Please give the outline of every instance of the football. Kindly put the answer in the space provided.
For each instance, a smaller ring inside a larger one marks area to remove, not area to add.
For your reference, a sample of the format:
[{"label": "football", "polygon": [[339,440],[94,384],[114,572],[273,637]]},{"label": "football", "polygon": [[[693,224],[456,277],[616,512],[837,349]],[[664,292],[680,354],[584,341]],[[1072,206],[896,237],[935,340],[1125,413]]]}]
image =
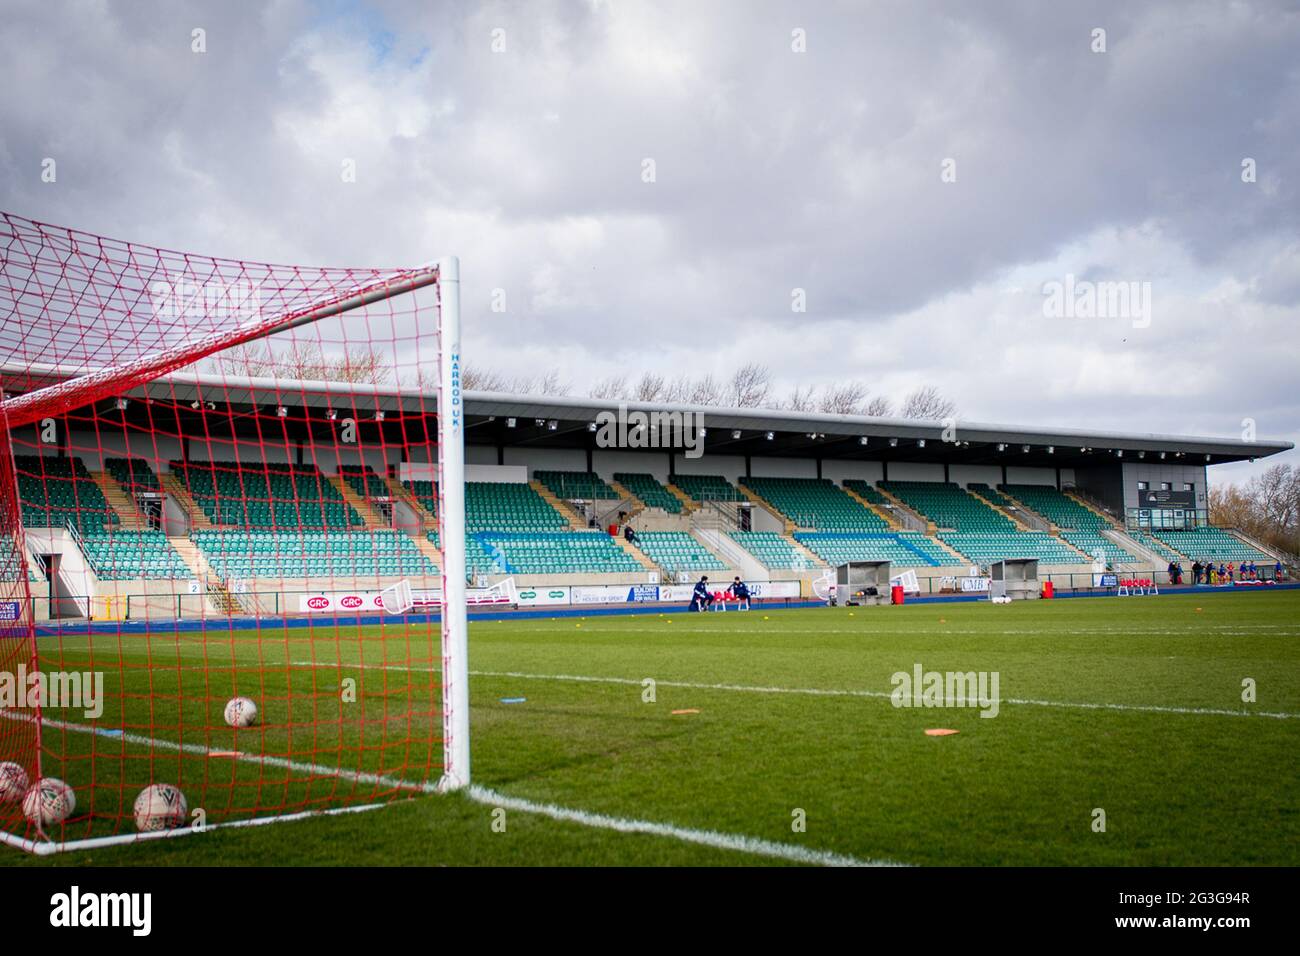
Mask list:
[{"label": "football", "polygon": [[48,777],[40,780],[29,788],[23,800],[23,812],[30,823],[47,825],[59,823],[67,819],[75,809],[76,803],[74,792],[70,786],[60,779]]},{"label": "football", "polygon": [[137,797],[134,804],[134,817],[137,830],[141,832],[150,832],[173,829],[186,825],[188,808],[186,799],[182,791],[174,785],[163,783],[157,783],[145,788]]},{"label": "football", "polygon": [[6,761],[0,764],[0,804],[9,804],[18,802],[28,790],[29,784],[29,778],[24,768],[17,763]]},{"label": "football", "polygon": [[232,699],[225,705],[224,718],[227,725],[239,728],[253,726],[258,720],[258,708],[252,700],[246,697],[237,697]]}]

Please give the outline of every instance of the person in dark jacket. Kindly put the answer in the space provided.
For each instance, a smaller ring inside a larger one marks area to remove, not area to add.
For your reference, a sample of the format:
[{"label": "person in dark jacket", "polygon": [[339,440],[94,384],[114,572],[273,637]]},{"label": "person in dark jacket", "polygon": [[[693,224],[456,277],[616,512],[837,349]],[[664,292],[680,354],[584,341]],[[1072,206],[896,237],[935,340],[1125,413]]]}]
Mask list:
[{"label": "person in dark jacket", "polygon": [[1167,572],[1171,585],[1176,585],[1179,583],[1178,576],[1178,568],[1176,562],[1170,561],[1167,568]]},{"label": "person in dark jacket", "polygon": [[730,590],[733,596],[738,603],[739,609],[750,610],[750,593],[746,584],[737,576],[733,581]]},{"label": "person in dark jacket", "polygon": [[694,587],[692,599],[690,607],[690,611],[704,611],[713,603],[714,599],[712,594],[709,589],[707,576],[702,576]]},{"label": "person in dark jacket", "polygon": [[1198,558],[1192,566],[1193,576],[1193,581],[1194,585],[1199,585],[1201,582],[1202,564]]}]

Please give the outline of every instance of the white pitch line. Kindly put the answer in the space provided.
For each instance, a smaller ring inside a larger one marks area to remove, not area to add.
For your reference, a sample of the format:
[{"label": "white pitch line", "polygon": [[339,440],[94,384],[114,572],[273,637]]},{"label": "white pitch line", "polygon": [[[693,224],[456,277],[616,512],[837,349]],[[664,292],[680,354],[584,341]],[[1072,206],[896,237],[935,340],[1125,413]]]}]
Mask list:
[{"label": "white pitch line", "polygon": [[[1126,711],[1190,715],[1292,719],[1300,718],[1300,714],[1287,712],[1241,711],[1225,709],[1131,704],[1051,701],[1036,699],[1002,698],[999,703],[1067,709]],[[656,686],[693,690],[877,699],[892,699],[892,692],[848,689],[798,688],[661,680],[655,679]],[[470,676],[544,681],[548,680],[570,682],[643,686],[643,679],[560,674],[540,674],[524,672],[469,670]],[[404,665],[294,661],[290,666],[307,667],[339,667],[365,669],[384,669],[437,672],[436,667],[414,668]]]},{"label": "white pitch line", "polygon": [[834,867],[902,866],[908,865],[890,860],[865,860],[828,851],[807,848],[794,844],[714,831],[692,829],[668,824],[603,815],[510,797],[482,787],[472,785],[466,789],[470,798],[484,805],[544,816],[554,820],[625,833],[651,835],[709,847],[805,864]]},{"label": "white pitch line", "polygon": [[[863,860],[850,856],[747,836],[692,829],[659,822],[613,817],[510,797],[479,786],[470,786],[465,790],[470,799],[482,804],[545,816],[555,820],[626,833],[639,833],[748,854],[819,866],[902,866],[906,864],[885,860]],[[278,767],[328,777],[341,777],[358,782],[377,783],[415,792],[438,793],[437,786],[322,765],[253,754],[224,755],[220,758]],[[209,748],[42,717],[40,721],[44,726],[150,747],[207,756],[213,753]],[[305,812],[281,817],[243,820],[211,825],[205,829],[221,827],[250,827],[265,823],[304,819],[321,815],[368,810],[382,805],[370,804],[360,807]],[[130,834],[85,841],[72,841],[60,848],[71,850],[90,849],[136,841],[139,835]],[[0,709],[0,717],[21,722],[36,722],[36,715]],[[198,832],[185,828],[150,836],[177,835]],[[37,850],[42,853],[52,852],[54,848]]]},{"label": "white pitch line", "polygon": [[[82,734],[154,748],[275,767],[301,773],[327,777],[341,777],[355,782],[379,785],[416,792],[436,793],[436,784],[415,782],[387,776],[266,755],[236,753],[226,750],[215,751],[200,744],[184,744],[164,739],[59,720],[42,716],[40,721],[44,726]],[[19,713],[0,709],[0,717],[10,720],[33,723],[39,719],[33,714]]]}]

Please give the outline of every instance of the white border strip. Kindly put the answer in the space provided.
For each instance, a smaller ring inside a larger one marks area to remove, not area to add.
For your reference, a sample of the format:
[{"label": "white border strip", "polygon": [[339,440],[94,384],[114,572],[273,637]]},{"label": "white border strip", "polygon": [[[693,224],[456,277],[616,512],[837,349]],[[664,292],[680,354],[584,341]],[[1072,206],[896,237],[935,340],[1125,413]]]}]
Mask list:
[{"label": "white border strip", "polygon": [[902,866],[908,865],[888,860],[865,860],[828,851],[805,848],[799,845],[713,831],[691,829],[668,824],[596,814],[507,796],[477,785],[470,785],[466,792],[469,797],[480,804],[548,817],[553,820],[624,833],[664,837],[708,847],[804,864],[833,867]]}]

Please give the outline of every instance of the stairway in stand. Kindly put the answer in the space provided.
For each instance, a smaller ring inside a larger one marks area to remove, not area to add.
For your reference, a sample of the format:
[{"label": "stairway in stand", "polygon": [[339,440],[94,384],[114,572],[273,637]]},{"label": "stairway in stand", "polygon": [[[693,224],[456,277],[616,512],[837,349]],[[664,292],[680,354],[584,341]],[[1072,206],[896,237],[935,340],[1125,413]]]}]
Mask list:
[{"label": "stairway in stand", "polygon": [[172,536],[167,539],[190,570],[193,578],[205,586],[207,596],[218,610],[227,615],[235,614],[241,610],[239,603],[212,569],[202,552],[187,536]]},{"label": "stairway in stand", "polygon": [[182,481],[174,473],[163,473],[158,476],[161,488],[181,509],[187,516],[191,530],[214,530],[216,527],[203,510],[193,499]]},{"label": "stairway in stand", "polygon": [[100,488],[109,506],[117,515],[119,519],[118,527],[123,530],[148,530],[148,526],[132,499],[112,475],[104,472],[91,472],[91,477]]},{"label": "stairway in stand", "polygon": [[338,475],[327,478],[331,485],[337,489],[345,500],[361,517],[367,530],[383,530],[389,527],[383,520],[381,515],[372,507],[369,501],[358,495],[348,482]]},{"label": "stairway in stand", "polygon": [[544,485],[536,479],[528,483],[543,499],[561,515],[567,519],[574,530],[588,530],[587,521],[577,513],[569,503],[560,499]]}]

